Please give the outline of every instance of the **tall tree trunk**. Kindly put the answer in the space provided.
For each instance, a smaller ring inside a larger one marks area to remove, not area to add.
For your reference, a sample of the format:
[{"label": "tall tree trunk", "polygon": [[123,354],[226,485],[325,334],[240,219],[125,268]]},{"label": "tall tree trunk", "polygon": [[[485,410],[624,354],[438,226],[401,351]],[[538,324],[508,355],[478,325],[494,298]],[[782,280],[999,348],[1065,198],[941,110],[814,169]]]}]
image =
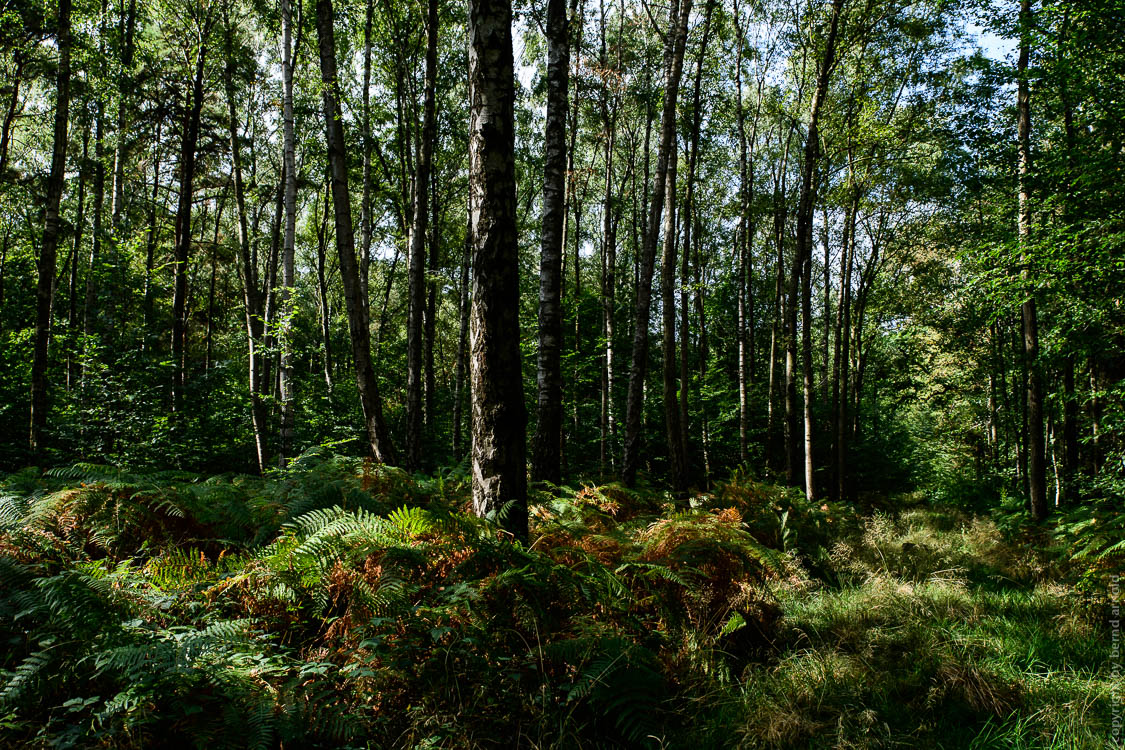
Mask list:
[{"label": "tall tree trunk", "polygon": [[278,287],[278,275],[281,263],[281,254],[284,219],[284,200],[287,181],[287,171],[283,157],[280,167],[274,199],[274,213],[271,224],[270,244],[265,269],[265,280],[261,290],[264,308],[263,337],[264,349],[269,352],[269,356],[263,356],[262,363],[261,390],[263,397],[273,396],[280,405],[280,385],[278,381],[280,372],[279,339],[277,322],[280,297]]},{"label": "tall tree trunk", "polygon": [[831,301],[831,283],[830,264],[831,260],[829,232],[829,216],[827,202],[822,208],[822,237],[823,251],[822,284],[823,295],[822,300],[822,314],[823,318],[821,348],[821,354],[823,365],[823,374],[821,380],[821,404],[828,404],[829,398],[830,376],[831,378],[830,348],[829,344],[832,326]]},{"label": "tall tree trunk", "polygon": [[[701,232],[697,232],[696,249],[695,303],[699,325],[699,380],[701,389],[705,386],[707,377],[709,353],[708,333],[703,296],[703,292],[706,276],[703,257]],[[701,430],[701,439],[705,489],[710,489],[711,463],[710,457],[711,451],[710,429],[706,400],[701,397],[699,403]]]},{"label": "tall tree trunk", "polygon": [[82,154],[79,165],[77,207],[74,226],[74,236],[69,265],[68,282],[68,308],[67,327],[69,342],[67,355],[66,390],[71,391],[77,378],[76,367],[76,358],[79,342],[77,329],[78,313],[77,295],[79,262],[85,230],[85,206],[86,184],[88,169],[88,153],[90,130],[88,125],[83,129]]},{"label": "tall tree trunk", "polygon": [[812,260],[811,253],[806,253],[801,283],[802,327],[802,364],[803,386],[804,428],[804,472],[806,496],[810,501],[816,498],[813,433],[814,425],[813,403],[814,399],[813,366],[811,292]]},{"label": "tall tree trunk", "polygon": [[[767,399],[767,440],[774,444],[775,408],[775,395],[778,378],[778,356],[782,338],[785,334],[786,313],[785,286],[785,262],[784,242],[788,211],[787,194],[787,164],[795,126],[791,125],[788,129],[781,160],[776,166],[773,195],[774,210],[773,223],[773,240],[776,251],[774,292],[772,310]],[[788,446],[788,421],[785,425],[785,445]],[[779,131],[779,146],[782,139]],[[776,460],[771,452],[770,458]]]},{"label": "tall tree trunk", "polygon": [[[1030,290],[1021,308],[1024,354],[1028,370],[1027,400],[1028,428],[1028,479],[1032,519],[1036,521],[1044,520],[1049,511],[1047,502],[1042,377],[1039,360],[1038,323],[1034,294]],[[1030,0],[1021,0],[1019,20],[1020,26],[1020,42],[1018,62],[1017,115],[1019,163],[1019,197],[1018,232],[1023,258],[1023,277],[1029,284],[1031,273],[1029,268],[1030,258],[1031,211],[1030,198],[1030,133],[1031,129],[1028,72],[1031,33],[1033,21]]]},{"label": "tall tree trunk", "polygon": [[[427,283],[427,296],[425,309],[424,340],[424,391],[425,397],[424,424],[431,429],[436,421],[435,406],[434,402],[436,389],[435,368],[436,321],[438,312],[437,281],[435,276],[431,276]],[[443,210],[438,189],[439,178],[435,171],[431,172],[430,186],[431,192],[431,218],[429,232],[429,243],[428,265],[433,275],[439,269]]]},{"label": "tall tree trunk", "polygon": [[82,317],[83,325],[83,355],[81,363],[80,388],[84,392],[91,358],[93,354],[91,345],[97,311],[97,290],[101,287],[100,278],[101,252],[104,235],[104,198],[105,176],[104,131],[104,108],[100,99],[96,104],[94,149],[95,157],[92,201],[93,213],[92,238],[84,287],[84,300]]},{"label": "tall tree trunk", "polygon": [[688,160],[688,172],[685,190],[683,218],[683,245],[681,256],[679,307],[680,326],[679,357],[679,419],[680,454],[682,465],[682,484],[686,485],[690,479],[691,467],[689,440],[689,405],[690,375],[689,362],[690,348],[689,291],[691,284],[689,261],[692,249],[692,229],[695,222],[695,188],[702,114],[701,107],[701,89],[704,59],[710,35],[712,13],[715,4],[714,0],[708,0],[705,9],[703,30],[697,57],[694,77],[691,110],[692,114]]},{"label": "tall tree trunk", "polygon": [[423,418],[423,330],[426,287],[425,274],[425,244],[429,214],[430,175],[435,132],[435,99],[438,19],[437,0],[427,0],[427,38],[423,114],[423,127],[417,169],[414,176],[414,201],[409,253],[407,336],[407,436],[406,465],[409,470],[421,469]]},{"label": "tall tree trunk", "polygon": [[191,244],[191,218],[194,195],[195,162],[203,101],[208,20],[197,42],[189,105],[185,114],[180,159],[180,184],[176,223],[176,234],[174,250],[174,270],[175,276],[173,296],[172,348],[173,361],[172,412],[179,412],[182,407],[183,390],[185,382],[187,325],[188,267]]},{"label": "tall tree trunk", "polygon": [[372,234],[372,208],[371,203],[372,181],[372,168],[371,161],[372,141],[370,119],[370,97],[372,58],[373,0],[366,0],[363,46],[363,86],[361,115],[362,155],[361,239],[360,273],[361,291],[365,304],[369,305],[369,289]]},{"label": "tall tree trunk", "polygon": [[47,384],[48,348],[51,331],[52,311],[56,277],[55,270],[59,229],[59,207],[65,180],[65,169],[68,129],[69,99],[70,95],[71,5],[70,0],[59,0],[56,44],[58,51],[58,62],[51,170],[48,180],[46,202],[44,212],[44,230],[37,267],[38,277],[36,292],[36,325],[31,384],[31,401],[29,447],[36,452],[41,451],[47,413]]},{"label": "tall tree trunk", "polygon": [[[3,310],[5,284],[5,273],[7,266],[7,259],[11,236],[11,226],[6,224],[5,228],[3,241],[0,244],[0,310]],[[0,330],[2,330],[3,324],[2,316],[0,316]],[[64,267],[70,265],[69,262],[64,262]],[[69,377],[67,383],[69,391]],[[82,187],[81,178],[80,180],[80,188]]]},{"label": "tall tree trunk", "polygon": [[280,260],[281,278],[278,301],[280,363],[279,361],[280,421],[278,452],[278,464],[281,469],[285,467],[291,455],[294,426],[294,399],[291,332],[292,328],[293,304],[292,296],[295,283],[294,257],[295,251],[296,188],[295,142],[293,100],[294,75],[293,24],[293,10],[291,0],[281,0],[283,93],[282,100],[283,143],[284,217]]},{"label": "tall tree trunk", "polygon": [[471,315],[472,445],[473,509],[479,515],[505,511],[501,521],[506,530],[522,541],[527,539],[527,470],[525,458],[526,420],[519,343],[519,280],[514,145],[514,68],[512,48],[512,10],[510,0],[471,0],[469,9],[470,189],[470,212],[474,270]]},{"label": "tall tree trunk", "polygon": [[225,188],[219,200],[213,223],[213,236],[210,249],[210,275],[207,310],[205,340],[205,371],[211,369],[213,357],[214,310],[217,276],[217,260],[216,256],[222,215],[224,210],[229,189]]},{"label": "tall tree trunk", "polygon": [[319,315],[321,323],[321,335],[323,347],[323,356],[322,360],[324,381],[329,394],[334,391],[331,341],[330,308],[328,297],[327,262],[327,247],[328,215],[331,208],[331,201],[329,182],[325,184],[323,215],[317,227],[317,272],[319,307]]},{"label": "tall tree trunk", "polygon": [[853,195],[845,213],[841,247],[840,288],[837,312],[837,322],[835,344],[836,375],[833,379],[834,383],[835,425],[835,500],[847,500],[848,419],[851,323],[851,281],[855,249],[855,226],[859,200],[859,190],[853,187]]},{"label": "tall tree trunk", "polygon": [[797,484],[797,467],[801,460],[801,449],[798,437],[799,424],[796,403],[797,307],[798,286],[801,285],[803,326],[802,345],[805,405],[804,410],[804,484],[807,497],[811,500],[815,497],[813,454],[812,383],[810,278],[811,265],[812,221],[816,192],[817,170],[820,153],[819,130],[819,116],[827,93],[830,75],[835,61],[837,32],[844,0],[834,0],[823,57],[818,68],[816,84],[810,109],[798,206],[795,254],[788,290],[786,371],[787,377],[786,407],[789,430],[788,453],[788,478],[791,484]]},{"label": "tall tree trunk", "polygon": [[113,167],[113,178],[111,216],[116,241],[120,243],[121,218],[124,206],[124,166],[126,155],[127,114],[131,104],[130,98],[134,86],[133,81],[134,35],[136,20],[136,0],[130,0],[120,29],[122,49],[121,59],[122,73],[118,81],[118,106]]},{"label": "tall tree trunk", "polygon": [[562,317],[561,302],[563,245],[565,240],[566,184],[567,153],[566,128],[568,103],[569,37],[565,0],[548,0],[546,33],[548,46],[546,125],[544,147],[544,177],[538,326],[537,385],[537,426],[533,441],[532,472],[534,479],[556,484],[560,482],[562,433],[562,380],[561,373]]},{"label": "tall tree trunk", "polygon": [[748,402],[749,360],[748,346],[747,323],[748,312],[747,295],[751,280],[748,262],[753,239],[749,236],[748,221],[749,204],[748,194],[753,188],[748,175],[749,164],[748,147],[742,91],[742,70],[745,40],[738,0],[734,0],[733,14],[736,31],[736,113],[739,142],[739,217],[736,231],[737,275],[736,332],[738,346],[738,358],[739,446],[739,461],[744,464],[748,459],[749,411]]},{"label": "tall tree trunk", "polygon": [[266,412],[261,390],[261,372],[260,353],[262,346],[262,304],[259,286],[257,265],[253,258],[248,223],[236,105],[234,53],[234,34],[228,14],[224,18],[226,29],[226,53],[227,59],[226,78],[229,138],[236,209],[239,268],[242,284],[245,323],[248,348],[248,390],[251,402],[251,425],[259,474],[265,472],[266,463],[265,425]]},{"label": "tall tree trunk", "polygon": [[340,98],[331,0],[317,0],[316,9],[328,161],[330,169],[335,218],[336,240],[353,352],[357,384],[371,450],[376,460],[385,463],[395,463],[394,450],[384,421],[382,405],[371,357],[368,312],[364,303],[356,258],[347,172],[347,160],[343,127],[338,103]]},{"label": "tall tree trunk", "polygon": [[664,52],[665,91],[661,123],[661,130],[653,188],[640,256],[634,317],[633,355],[630,373],[627,403],[622,478],[627,486],[633,486],[639,468],[642,438],[642,417],[649,345],[648,330],[651,308],[651,291],[656,252],[665,200],[670,159],[674,151],[676,120],[676,106],[692,0],[673,0],[669,9],[669,23]]},{"label": "tall tree trunk", "polygon": [[[1075,357],[1071,354],[1064,358],[1063,369],[1064,403],[1063,408],[1063,501],[1072,502],[1077,500],[1077,483],[1079,467],[1078,406],[1075,389]],[[1064,220],[1073,221],[1072,212],[1076,173],[1076,136],[1073,107],[1068,80],[1065,76],[1060,79],[1060,97],[1063,107],[1063,116],[1068,172],[1065,191]],[[1070,7],[1065,5],[1058,43],[1059,65],[1065,65],[1063,58],[1065,46],[1069,39]]]},{"label": "tall tree trunk", "polygon": [[464,384],[468,366],[467,360],[468,354],[470,298],[470,264],[473,244],[471,226],[467,226],[460,268],[459,295],[459,326],[453,412],[453,457],[455,461],[460,461],[464,452],[462,441],[462,415],[464,396]]},{"label": "tall tree trunk", "polygon": [[683,427],[680,410],[676,376],[677,372],[676,329],[677,306],[675,296],[677,242],[676,209],[677,152],[675,137],[672,138],[667,167],[661,270],[662,334],[662,390],[668,458],[669,483],[675,492],[682,493],[687,489],[687,472],[685,463]]},{"label": "tall tree trunk", "polygon": [[[616,464],[614,450],[609,443],[616,438],[616,418],[613,395],[615,379],[615,352],[614,347],[615,325],[615,294],[617,255],[617,233],[619,218],[619,206],[613,195],[613,167],[619,97],[615,92],[611,96],[610,75],[611,70],[606,47],[606,25],[605,2],[600,0],[600,54],[603,71],[602,113],[605,124],[604,155],[605,168],[601,264],[601,291],[604,343],[602,375],[599,462],[600,470],[604,475],[608,464]],[[620,69],[621,45],[618,45],[617,69]],[[624,23],[624,13],[619,22]]]},{"label": "tall tree trunk", "polygon": [[143,315],[144,341],[141,348],[147,348],[149,334],[152,329],[154,297],[152,280],[155,263],[155,252],[157,243],[160,178],[161,143],[162,122],[158,122],[153,147],[153,184],[149,209],[148,226],[146,236],[145,270],[142,315]]},{"label": "tall tree trunk", "polygon": [[13,51],[13,61],[15,65],[15,70],[12,77],[12,87],[11,98],[2,123],[0,127],[0,176],[4,175],[7,169],[14,120],[20,108],[20,86],[25,63],[25,57],[17,51]]}]

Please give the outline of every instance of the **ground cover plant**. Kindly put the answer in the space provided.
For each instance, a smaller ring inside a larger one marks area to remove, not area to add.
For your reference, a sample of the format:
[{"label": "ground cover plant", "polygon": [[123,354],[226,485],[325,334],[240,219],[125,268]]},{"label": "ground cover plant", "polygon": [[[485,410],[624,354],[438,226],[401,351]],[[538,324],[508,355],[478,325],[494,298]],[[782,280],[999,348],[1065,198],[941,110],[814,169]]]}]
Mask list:
[{"label": "ground cover plant", "polygon": [[467,481],[460,471],[419,478],[317,449],[272,478],[132,472],[92,465],[9,475],[0,496],[0,634],[6,646],[0,666],[0,744],[13,747],[388,747],[901,747],[1101,747],[1109,732],[1111,683],[1101,602],[1083,598],[1067,581],[1064,562],[1004,536],[990,518],[918,506],[895,515],[861,514],[848,505],[809,505],[801,494],[740,475],[686,501],[611,485],[554,488],[533,502],[530,544],[517,544],[496,520],[465,513]]}]

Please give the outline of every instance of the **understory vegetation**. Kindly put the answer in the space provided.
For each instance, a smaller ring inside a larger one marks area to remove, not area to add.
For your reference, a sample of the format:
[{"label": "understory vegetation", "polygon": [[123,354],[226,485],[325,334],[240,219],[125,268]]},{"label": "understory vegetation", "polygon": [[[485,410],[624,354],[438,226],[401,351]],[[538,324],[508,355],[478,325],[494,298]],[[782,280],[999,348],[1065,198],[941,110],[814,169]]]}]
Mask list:
[{"label": "understory vegetation", "polygon": [[464,469],[417,476],[314,448],[268,478],[139,472],[89,464],[11,474],[0,485],[0,744],[9,747],[844,747],[1102,748],[1110,734],[1113,681],[1107,613],[1110,576],[1121,567],[1121,516],[1062,518],[1052,531],[1026,524],[1022,508],[1000,509],[988,516],[935,507],[916,495],[867,506],[808,502],[802,492],[757,480],[743,471],[683,501],[655,489],[578,484],[532,495],[529,543],[518,543],[502,530],[502,518],[473,516]]}]

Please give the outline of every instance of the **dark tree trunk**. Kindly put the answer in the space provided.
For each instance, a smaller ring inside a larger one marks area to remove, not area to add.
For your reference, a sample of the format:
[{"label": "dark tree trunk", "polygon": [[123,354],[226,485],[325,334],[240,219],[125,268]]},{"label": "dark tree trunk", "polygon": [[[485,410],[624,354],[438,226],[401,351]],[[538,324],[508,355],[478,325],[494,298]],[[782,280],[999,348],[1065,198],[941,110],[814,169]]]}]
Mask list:
[{"label": "dark tree trunk", "polygon": [[744,463],[748,460],[749,410],[748,404],[749,364],[752,358],[747,351],[754,338],[747,332],[750,307],[747,303],[747,292],[751,285],[749,259],[752,246],[752,234],[748,226],[748,216],[753,185],[749,175],[748,141],[745,124],[745,116],[742,92],[742,69],[745,40],[738,0],[735,1],[733,8],[737,47],[735,72],[736,86],[736,113],[739,142],[739,215],[735,241],[738,267],[737,280],[736,333],[738,348],[739,455],[739,462]]},{"label": "dark tree trunk", "polygon": [[423,114],[423,129],[414,181],[413,219],[410,233],[409,254],[407,334],[407,436],[406,465],[409,470],[421,469],[423,420],[423,333],[426,286],[425,275],[425,244],[429,211],[430,176],[435,128],[435,99],[438,19],[437,0],[427,0],[427,38]]},{"label": "dark tree trunk", "polygon": [[683,427],[679,405],[680,394],[677,388],[676,316],[678,311],[675,296],[677,242],[676,211],[677,151],[674,136],[669,153],[666,176],[667,186],[665,194],[664,227],[661,264],[662,342],[662,386],[663,406],[668,457],[668,478],[673,491],[683,493],[687,487],[687,473],[685,464]]},{"label": "dark tree trunk", "polygon": [[206,39],[201,37],[195,57],[193,78],[189,105],[185,114],[180,159],[180,186],[176,222],[176,233],[174,251],[174,276],[172,338],[173,371],[172,396],[172,410],[177,413],[182,407],[183,390],[185,381],[187,324],[188,266],[191,244],[191,216],[193,204],[196,153],[203,102],[206,49]]},{"label": "dark tree trunk", "polygon": [[56,42],[59,57],[56,81],[56,101],[54,121],[52,159],[44,213],[44,233],[37,265],[38,277],[36,292],[36,325],[31,384],[31,403],[29,445],[32,451],[39,452],[42,448],[43,432],[46,426],[47,406],[47,376],[48,354],[56,276],[55,271],[59,230],[59,207],[65,180],[65,175],[70,87],[71,15],[71,0],[59,0]]},{"label": "dark tree trunk", "polygon": [[787,316],[786,391],[786,406],[788,429],[788,477],[790,484],[798,484],[797,468],[802,459],[799,435],[796,389],[797,323],[797,294],[801,292],[803,320],[802,349],[804,384],[804,484],[807,497],[811,500],[815,497],[813,451],[811,325],[811,282],[809,278],[811,270],[812,219],[816,195],[817,170],[820,154],[819,119],[835,58],[837,33],[844,0],[834,0],[823,57],[818,67],[817,79],[810,110],[797,215],[795,255],[789,281]]},{"label": "dark tree trunk", "polygon": [[[1042,376],[1039,360],[1038,321],[1034,295],[1029,293],[1021,308],[1024,354],[1028,371],[1027,406],[1028,483],[1032,519],[1042,521],[1049,512],[1047,501]],[[1018,232],[1023,258],[1023,275],[1026,282],[1031,274],[1029,267],[1031,222],[1030,187],[1030,108],[1027,72],[1029,61],[1032,14],[1030,0],[1021,0],[1020,21],[1021,36],[1017,69],[1018,79],[1017,110],[1019,164],[1019,203]]]},{"label": "dark tree trunk", "polygon": [[278,314],[280,318],[279,341],[280,352],[278,374],[280,417],[278,455],[278,466],[284,469],[291,455],[294,426],[294,399],[291,334],[293,309],[292,295],[295,282],[294,256],[295,252],[296,190],[295,142],[293,100],[295,53],[292,42],[293,12],[291,0],[281,0],[283,93],[282,100],[283,138],[284,226],[282,237],[280,264],[281,282],[278,294]]},{"label": "dark tree trunk", "polygon": [[25,61],[24,56],[16,50],[13,54],[13,61],[15,65],[15,69],[12,80],[12,90],[11,97],[0,128],[0,179],[6,173],[8,163],[13,125],[16,115],[19,110],[20,94],[20,87]]},{"label": "dark tree trunk", "polygon": [[328,214],[331,209],[330,185],[326,183],[325,188],[323,213],[322,218],[317,227],[317,274],[319,305],[319,312],[323,353],[322,363],[324,380],[329,394],[334,391],[330,317],[331,313],[328,296],[327,257]]},{"label": "dark tree trunk", "polygon": [[161,146],[162,123],[158,122],[153,150],[153,186],[151,191],[146,242],[143,308],[143,341],[142,348],[147,348],[149,335],[152,329],[154,297],[153,288],[153,274],[155,263],[155,252],[157,243],[159,203]]},{"label": "dark tree trunk", "polygon": [[540,273],[537,375],[537,427],[533,442],[532,475],[535,479],[556,484],[560,481],[562,430],[562,379],[561,375],[562,313],[561,308],[562,264],[565,224],[565,201],[567,159],[566,126],[568,104],[569,38],[565,0],[548,0],[547,32],[548,52],[547,77],[547,101]]},{"label": "dark tree trunk", "polygon": [[226,16],[226,88],[228,111],[228,127],[236,208],[239,267],[242,284],[245,323],[248,346],[248,387],[251,403],[251,424],[258,470],[264,472],[266,464],[265,430],[266,412],[261,390],[262,308],[257,265],[253,258],[248,224],[236,104],[234,53],[234,33],[229,16]]},{"label": "dark tree trunk", "polygon": [[118,107],[113,168],[113,181],[111,211],[111,219],[118,241],[120,241],[120,228],[125,196],[124,179],[124,166],[126,155],[127,116],[131,105],[130,99],[133,88],[134,35],[136,20],[136,0],[130,0],[120,30],[122,38],[121,71],[118,83]]},{"label": "dark tree trunk", "polygon": [[459,293],[459,327],[453,411],[453,456],[455,461],[460,461],[464,452],[462,441],[462,430],[465,375],[468,369],[467,361],[469,336],[470,288],[470,265],[472,249],[472,233],[471,226],[466,228],[466,233],[460,268]]},{"label": "dark tree trunk", "polygon": [[[683,220],[683,244],[681,255],[679,306],[680,339],[679,344],[679,388],[678,415],[681,465],[680,490],[685,489],[691,477],[691,455],[688,438],[689,432],[690,350],[689,319],[690,259],[692,248],[692,229],[695,222],[695,188],[701,124],[701,94],[703,63],[710,35],[712,13],[715,4],[714,0],[709,0],[706,6],[701,40],[697,58],[693,86],[691,110],[692,115],[688,159],[688,171],[685,189]],[[674,285],[674,268],[672,273]]]},{"label": "dark tree trunk", "polygon": [[81,252],[85,230],[85,199],[88,168],[89,126],[83,129],[82,154],[79,165],[77,207],[74,226],[75,230],[68,271],[68,305],[67,328],[69,340],[67,356],[66,387],[67,391],[71,391],[77,378],[76,365],[76,356],[79,352],[79,341],[77,328],[78,316],[78,304],[77,300],[79,259]]},{"label": "dark tree trunk", "polygon": [[676,122],[676,105],[692,0],[673,0],[669,10],[669,26],[666,36],[664,53],[665,91],[656,168],[639,263],[634,320],[633,353],[627,400],[622,477],[627,486],[633,486],[639,468],[642,439],[642,417],[649,345],[648,330],[651,308],[652,279],[664,205],[670,157],[674,150]]},{"label": "dark tree trunk", "polygon": [[471,322],[472,444],[473,510],[480,516],[504,510],[501,522],[506,530],[522,541],[527,539],[527,469],[525,457],[526,420],[519,343],[519,282],[514,146],[514,68],[512,48],[512,9],[510,0],[471,0],[469,9],[470,209],[473,267]]},{"label": "dark tree trunk", "polygon": [[361,247],[360,252],[360,271],[361,291],[365,304],[369,305],[370,262],[372,235],[372,210],[371,203],[372,181],[371,159],[372,143],[370,120],[370,90],[371,86],[373,14],[373,0],[366,0],[363,46],[363,86],[361,115],[362,145]]},{"label": "dark tree trunk", "polygon": [[371,357],[368,312],[364,303],[356,258],[347,172],[344,132],[338,104],[339,92],[331,0],[317,0],[316,9],[328,161],[330,170],[335,219],[336,241],[346,305],[358,388],[370,445],[374,458],[383,463],[395,463],[395,455],[384,420],[381,399]]},{"label": "dark tree trunk", "polygon": [[[610,444],[616,437],[616,416],[613,397],[615,378],[615,294],[617,255],[617,234],[620,215],[619,201],[615,201],[612,190],[614,158],[619,97],[611,91],[609,71],[610,67],[606,45],[606,25],[605,2],[600,0],[600,46],[601,64],[607,73],[603,77],[602,101],[601,106],[605,125],[604,154],[605,163],[601,265],[601,292],[604,344],[602,368],[599,462],[600,471],[604,474],[608,464],[614,464],[614,450]],[[621,67],[621,45],[618,49],[617,70]],[[619,22],[624,22],[623,13]]]},{"label": "dark tree trunk", "polygon": [[[778,357],[781,338],[785,335],[786,301],[784,294],[785,264],[784,240],[788,213],[786,172],[794,127],[789,126],[781,159],[776,168],[774,184],[773,240],[776,252],[774,292],[772,310],[768,373],[767,404],[767,439],[772,446],[774,442],[775,412],[775,396],[778,377]],[[785,433],[786,459],[788,456],[788,422],[785,423]],[[776,465],[776,455],[772,451],[768,457]],[[779,146],[782,137],[779,132]]]}]

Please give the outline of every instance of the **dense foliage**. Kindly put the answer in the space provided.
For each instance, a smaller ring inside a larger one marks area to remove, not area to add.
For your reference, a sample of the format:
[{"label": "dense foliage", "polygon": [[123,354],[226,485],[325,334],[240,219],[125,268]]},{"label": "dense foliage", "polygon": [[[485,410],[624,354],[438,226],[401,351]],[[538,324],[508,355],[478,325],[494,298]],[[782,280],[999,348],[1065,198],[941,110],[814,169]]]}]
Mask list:
[{"label": "dense foliage", "polygon": [[0,747],[847,747],[1098,748],[1121,741],[1120,580],[1125,544],[1125,8],[1122,0],[673,0],[661,7],[642,0],[426,0],[0,0]]},{"label": "dense foliage", "polygon": [[276,747],[687,746],[805,747],[811,742],[867,747],[891,747],[908,737],[960,747],[1101,747],[1109,725],[1111,673],[1103,655],[1105,590],[1085,602],[1054,583],[1070,566],[1002,540],[994,525],[982,519],[918,510],[860,518],[845,506],[811,506],[796,492],[737,476],[680,507],[659,492],[588,486],[543,495],[533,507],[533,542],[526,548],[511,542],[492,520],[465,515],[466,479],[454,471],[423,480],[315,450],[296,459],[286,473],[267,480],[235,475],[136,474],[94,465],[8,476],[0,497],[0,634],[6,645],[0,665],[0,745],[39,747]]}]

